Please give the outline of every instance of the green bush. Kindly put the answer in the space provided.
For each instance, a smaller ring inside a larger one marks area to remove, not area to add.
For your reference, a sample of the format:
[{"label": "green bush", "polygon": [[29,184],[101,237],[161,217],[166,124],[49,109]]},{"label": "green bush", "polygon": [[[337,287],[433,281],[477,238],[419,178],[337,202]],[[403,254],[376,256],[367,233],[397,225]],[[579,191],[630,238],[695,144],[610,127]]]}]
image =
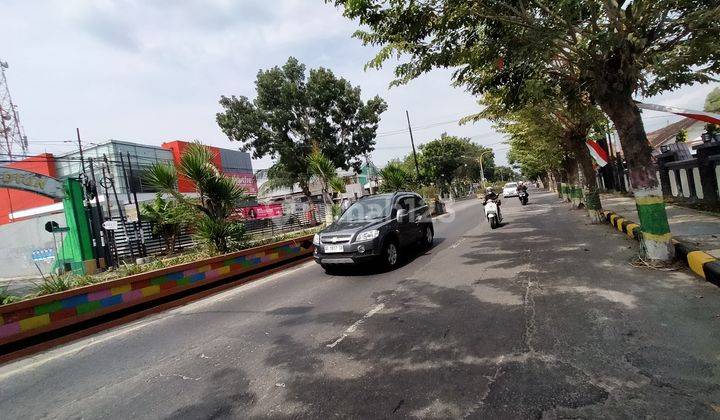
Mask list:
[{"label": "green bush", "polygon": [[436,199],[439,195],[437,187],[433,185],[425,185],[420,188],[420,195],[426,199]]},{"label": "green bush", "polygon": [[0,286],[0,305],[3,305],[13,303],[22,299],[21,297],[13,295],[8,292],[7,291],[7,286]]},{"label": "green bush", "polygon": [[49,278],[44,278],[43,282],[36,284],[35,290],[35,294],[39,296],[56,293],[72,289],[72,288],[76,287],[73,275],[63,274],[58,275],[50,274]]}]

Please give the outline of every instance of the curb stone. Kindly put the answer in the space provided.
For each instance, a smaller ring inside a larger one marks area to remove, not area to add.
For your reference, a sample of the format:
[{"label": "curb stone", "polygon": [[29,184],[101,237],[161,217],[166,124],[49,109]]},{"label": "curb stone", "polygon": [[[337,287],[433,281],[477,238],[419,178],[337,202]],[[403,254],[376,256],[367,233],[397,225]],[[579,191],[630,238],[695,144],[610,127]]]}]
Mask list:
[{"label": "curb stone", "polygon": [[[673,240],[676,256],[685,262],[693,273],[720,287],[720,260],[708,253],[688,244]],[[624,233],[630,238],[637,240],[640,238],[640,225],[634,222],[630,221],[611,211],[607,211],[603,210],[601,213],[607,222],[620,232]]]}]

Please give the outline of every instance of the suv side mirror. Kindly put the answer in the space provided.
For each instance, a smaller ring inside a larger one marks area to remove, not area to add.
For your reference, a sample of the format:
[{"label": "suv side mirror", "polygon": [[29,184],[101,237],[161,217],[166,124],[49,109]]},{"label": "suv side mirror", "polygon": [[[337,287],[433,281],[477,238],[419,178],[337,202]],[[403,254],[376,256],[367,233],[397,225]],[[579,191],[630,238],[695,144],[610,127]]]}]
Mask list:
[{"label": "suv side mirror", "polygon": [[399,209],[397,210],[396,219],[398,223],[403,223],[407,221],[408,217],[408,211],[404,209]]}]

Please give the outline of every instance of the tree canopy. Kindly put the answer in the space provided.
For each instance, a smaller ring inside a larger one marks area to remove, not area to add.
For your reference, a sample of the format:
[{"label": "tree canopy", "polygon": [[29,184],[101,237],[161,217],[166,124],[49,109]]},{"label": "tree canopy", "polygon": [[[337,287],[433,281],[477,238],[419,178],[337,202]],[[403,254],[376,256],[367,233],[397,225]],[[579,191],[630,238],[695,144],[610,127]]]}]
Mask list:
[{"label": "tree canopy", "polygon": [[443,133],[440,138],[428,142],[420,146],[422,175],[428,179],[443,185],[449,185],[459,175],[470,180],[479,181],[481,177],[479,166],[479,160],[482,156],[485,174],[485,178],[491,178],[494,170],[494,155],[490,150],[474,143],[468,138],[452,136]]},{"label": "tree canopy", "polygon": [[720,113],[720,87],[717,87],[711,91],[706,97],[704,108],[705,112],[711,112]]},{"label": "tree canopy", "polygon": [[217,123],[230,140],[242,143],[241,150],[250,151],[256,159],[267,155],[278,160],[269,172],[269,177],[275,180],[275,185],[291,186],[296,183],[308,194],[308,180],[312,176],[307,160],[315,143],[335,167],[347,169],[351,166],[358,170],[362,162],[359,158],[374,149],[376,133],[381,113],[388,109],[385,101],[377,96],[366,101],[362,101],[360,88],[352,86],[349,81],[334,75],[331,70],[323,68],[311,69],[306,77],[306,67],[291,56],[283,66],[259,71],[256,80],[256,97],[252,100],[244,96],[221,97],[220,104],[224,111],[217,114]]},{"label": "tree canopy", "polygon": [[555,79],[569,81],[584,87],[613,121],[618,131],[629,166],[635,172],[634,185],[641,187],[653,187],[656,183],[651,165],[651,150],[647,142],[639,110],[631,97],[637,92],[650,95],[695,82],[707,82],[720,71],[720,23],[717,1],[685,0],[642,0],[626,1],[566,0],[550,2],[546,0],[520,2],[509,0],[487,1],[461,1],[445,0],[402,2],[389,2],[378,0],[335,0],[334,4],[343,6],[345,15],[368,28],[355,33],[365,44],[382,46],[380,52],[368,65],[376,68],[392,57],[402,61],[395,69],[396,83],[404,83],[436,67],[455,68],[453,80],[478,95],[501,90],[504,104],[521,107],[525,101],[526,85],[547,75]]}]

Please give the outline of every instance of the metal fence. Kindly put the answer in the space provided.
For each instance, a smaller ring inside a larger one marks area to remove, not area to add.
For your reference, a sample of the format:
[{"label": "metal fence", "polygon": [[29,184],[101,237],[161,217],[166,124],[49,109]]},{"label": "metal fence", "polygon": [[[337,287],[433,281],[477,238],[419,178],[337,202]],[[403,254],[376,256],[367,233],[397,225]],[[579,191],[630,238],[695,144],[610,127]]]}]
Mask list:
[{"label": "metal fence", "polygon": [[[325,217],[325,205],[321,203],[315,203],[312,207],[306,204],[298,205],[292,204],[283,206],[283,215],[279,217],[257,220],[243,220],[237,215],[238,220],[242,220],[245,224],[247,234],[254,239],[260,239],[271,238],[275,236],[314,227],[323,222]],[[152,224],[148,222],[142,222],[142,230],[136,222],[128,222],[124,225],[119,217],[112,217],[118,225],[110,240],[111,246],[119,259],[127,259],[141,255],[141,246],[145,248],[147,255],[156,255],[165,251],[165,243],[162,237],[152,235]],[[198,244],[194,239],[191,230],[187,229],[178,238],[176,242],[176,252],[194,247]]]},{"label": "metal fence", "polygon": [[[661,146],[660,154],[656,155],[657,163],[657,171],[656,175],[664,196],[672,201],[711,210],[720,210],[720,140],[710,140],[690,148],[686,143],[678,143]],[[625,164],[621,159],[615,159],[599,171],[598,183],[601,188],[618,190],[624,192],[632,192],[633,188],[632,182]]]}]

